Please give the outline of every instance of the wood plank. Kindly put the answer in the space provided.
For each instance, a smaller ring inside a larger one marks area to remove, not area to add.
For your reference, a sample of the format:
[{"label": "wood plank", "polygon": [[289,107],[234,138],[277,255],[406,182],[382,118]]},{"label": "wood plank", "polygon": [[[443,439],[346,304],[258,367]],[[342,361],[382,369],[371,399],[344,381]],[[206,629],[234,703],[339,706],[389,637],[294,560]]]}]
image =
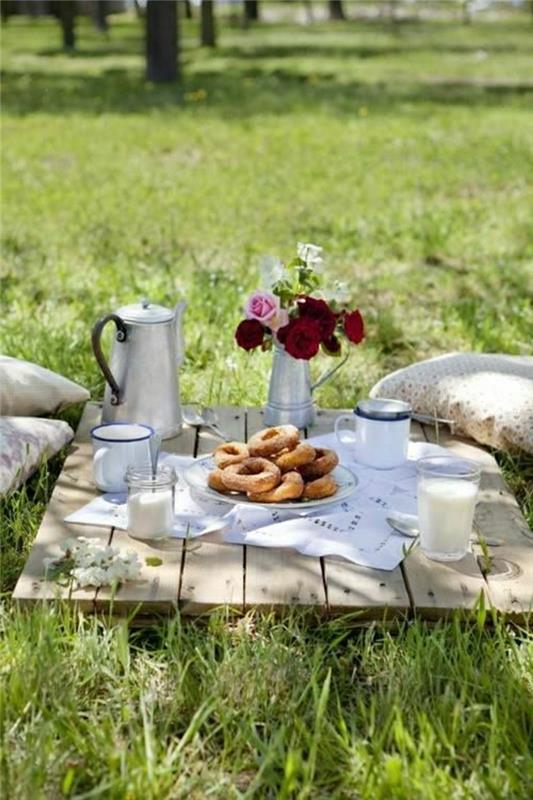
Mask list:
[{"label": "wood plank", "polygon": [[[397,567],[391,571],[378,570],[359,565],[337,557],[331,556],[321,559],[326,586],[327,602],[330,613],[335,614],[359,612],[360,619],[380,619],[406,615],[410,608],[410,601],[401,567]],[[315,424],[307,430],[310,437],[333,432],[335,419],[346,411],[317,409]]]},{"label": "wood plank", "polygon": [[474,554],[470,553],[458,562],[438,562],[427,559],[419,548],[415,548],[407,556],[402,565],[405,579],[415,613],[419,616],[430,619],[446,617],[456,610],[467,612],[473,611],[479,602],[481,593],[484,595],[486,605],[490,604],[487,587]]},{"label": "wood plank", "polygon": [[[131,551],[136,552],[142,565],[140,578],[135,581],[128,581],[120,586],[115,594],[107,587],[99,590],[95,598],[95,610],[107,614],[115,614],[121,616],[135,612],[142,616],[147,615],[152,616],[171,613],[177,611],[182,558],[183,540],[173,539],[151,542],[132,539],[126,531],[114,529],[111,544],[124,552]],[[157,566],[150,566],[145,559],[156,557],[163,562]]]},{"label": "wood plank", "polygon": [[85,407],[74,439],[60,475],[54,489],[29,556],[15,588],[12,598],[22,605],[34,603],[41,600],[68,599],[84,610],[92,610],[94,606],[95,588],[78,589],[73,591],[54,582],[44,580],[45,573],[43,559],[60,557],[62,553],[61,544],[70,537],[84,536],[100,540],[103,545],[108,543],[111,535],[111,528],[73,525],[64,524],[63,518],[95,497],[96,489],[92,480],[92,452],[89,433],[92,426],[98,423],[101,411],[100,406],[94,403],[88,403]]},{"label": "wood plank", "polygon": [[[228,605],[236,609],[242,610],[244,603],[244,567],[245,549],[242,545],[226,544],[202,539],[187,540],[185,547],[179,604],[183,614],[201,614],[222,605]],[[215,409],[218,415],[220,427],[231,437],[239,441],[245,440],[246,424],[246,415],[244,409],[235,407],[219,407]],[[202,430],[197,441],[196,454],[199,456],[211,453],[221,440],[208,430]]]},{"label": "wood plank", "polygon": [[[489,589],[492,607],[520,622],[527,613],[533,611],[533,534],[522,514],[515,497],[507,485],[496,461],[491,454],[471,441],[453,437],[444,427],[438,434],[440,444],[459,456],[474,459],[483,465],[478,503],[475,514],[474,526],[479,538],[499,540],[505,544],[498,546],[487,545],[489,556],[488,562],[480,546],[476,545],[473,550]],[[424,431],[429,441],[436,441],[437,436],[434,430],[424,425]]]},{"label": "wood plank", "polygon": [[290,606],[311,607],[326,611],[326,600],[320,559],[306,556],[286,548],[265,548],[248,546],[246,556],[246,607],[273,610],[285,609]]},{"label": "wood plank", "polygon": [[[326,609],[326,596],[320,559],[302,555],[287,548],[271,548],[247,547],[246,556],[246,578],[245,599],[246,607],[272,608],[293,605]],[[247,411],[247,434],[248,438],[258,431],[265,427],[262,409],[249,409]]]},{"label": "wood plank", "polygon": [[355,564],[337,557],[331,556],[323,559],[324,563],[328,608],[331,614],[345,614],[359,611],[358,618],[366,620],[373,619],[378,620],[407,615],[410,609],[410,602],[401,568],[397,567],[393,571],[378,570]]},{"label": "wood plank", "polygon": [[[418,615],[431,619],[446,617],[456,609],[466,612],[474,610],[479,601],[482,592],[487,604],[491,603],[485,580],[474,555],[469,553],[459,562],[437,562],[426,558],[419,548],[415,548],[408,555],[401,566],[413,608]],[[412,422],[411,439],[415,441],[430,441],[420,423]]]}]

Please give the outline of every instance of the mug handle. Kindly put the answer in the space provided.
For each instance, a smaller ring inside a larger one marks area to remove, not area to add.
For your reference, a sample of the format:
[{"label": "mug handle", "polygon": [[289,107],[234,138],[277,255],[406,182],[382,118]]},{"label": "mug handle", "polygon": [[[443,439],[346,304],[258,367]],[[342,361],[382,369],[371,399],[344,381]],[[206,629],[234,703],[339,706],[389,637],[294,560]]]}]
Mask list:
[{"label": "mug handle", "polygon": [[338,417],[335,422],[334,430],[336,437],[338,441],[341,445],[353,445],[355,442],[355,437],[343,438],[341,431],[341,424],[344,422],[352,422],[356,421],[354,413],[350,414],[344,414]]},{"label": "mug handle", "polygon": [[106,457],[110,450],[110,448],[106,446],[101,446],[93,456],[93,473],[95,481],[100,490],[105,492],[107,490],[103,488],[107,483],[105,476],[105,463],[107,459]]}]

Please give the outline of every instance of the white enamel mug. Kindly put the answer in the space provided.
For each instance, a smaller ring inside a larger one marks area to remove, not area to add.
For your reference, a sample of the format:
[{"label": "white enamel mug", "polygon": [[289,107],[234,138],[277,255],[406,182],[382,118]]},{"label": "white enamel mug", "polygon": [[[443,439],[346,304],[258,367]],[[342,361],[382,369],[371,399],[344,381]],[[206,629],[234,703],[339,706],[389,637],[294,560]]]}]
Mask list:
[{"label": "white enamel mug", "polygon": [[[362,464],[378,469],[391,469],[402,465],[406,461],[410,430],[411,408],[408,403],[390,399],[365,399],[358,403],[352,414],[345,414],[336,419],[335,426],[335,434],[340,444],[353,450],[355,459]],[[346,422],[350,427],[346,429]]]},{"label": "white enamel mug", "polygon": [[99,489],[104,492],[125,492],[127,488],[125,478],[128,467],[140,468],[149,466],[151,462],[150,451],[150,440],[154,434],[154,429],[144,424],[122,422],[118,423],[107,423],[96,426],[91,431],[91,436],[93,447],[93,471],[94,479]]}]

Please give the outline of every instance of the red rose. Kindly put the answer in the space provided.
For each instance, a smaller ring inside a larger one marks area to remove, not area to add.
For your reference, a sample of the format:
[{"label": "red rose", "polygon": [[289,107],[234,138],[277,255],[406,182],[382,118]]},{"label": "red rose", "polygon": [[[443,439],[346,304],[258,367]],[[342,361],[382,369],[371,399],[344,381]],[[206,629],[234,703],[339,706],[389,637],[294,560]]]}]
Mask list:
[{"label": "red rose", "polygon": [[283,332],[282,336],[284,345],[287,352],[294,358],[309,360],[317,354],[320,346],[321,338],[320,330],[317,322],[309,318],[301,317],[290,321],[288,325],[281,329]]},{"label": "red rose", "polygon": [[358,310],[347,313],[344,318],[344,330],[349,340],[355,344],[359,344],[364,338],[364,325],[362,316]]},{"label": "red rose", "polygon": [[332,338],[336,325],[336,317],[324,300],[315,298],[309,296],[305,296],[298,301],[299,316],[316,321],[318,325],[322,342]]},{"label": "red rose", "polygon": [[264,329],[260,322],[253,319],[241,321],[236,330],[235,338],[239,346],[248,351],[262,345],[264,338]]},{"label": "red rose", "polygon": [[328,354],[335,355],[339,353],[341,349],[341,343],[337,336],[332,336],[331,338],[323,342],[323,347]]}]

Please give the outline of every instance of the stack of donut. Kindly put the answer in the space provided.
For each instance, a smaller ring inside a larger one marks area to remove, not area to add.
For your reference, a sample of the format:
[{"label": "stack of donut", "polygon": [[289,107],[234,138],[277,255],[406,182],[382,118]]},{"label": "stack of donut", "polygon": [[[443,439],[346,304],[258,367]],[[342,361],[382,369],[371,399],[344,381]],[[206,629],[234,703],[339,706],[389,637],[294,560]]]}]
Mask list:
[{"label": "stack of donut", "polygon": [[323,499],[335,494],[338,487],[331,473],[338,463],[338,457],[333,450],[315,448],[305,442],[301,442],[298,429],[291,425],[263,429],[252,436],[247,443],[231,442],[221,444],[214,452],[215,469],[208,476],[208,486],[222,494],[235,493],[246,494],[250,501],[260,503],[278,503],[289,500],[300,500]]}]

